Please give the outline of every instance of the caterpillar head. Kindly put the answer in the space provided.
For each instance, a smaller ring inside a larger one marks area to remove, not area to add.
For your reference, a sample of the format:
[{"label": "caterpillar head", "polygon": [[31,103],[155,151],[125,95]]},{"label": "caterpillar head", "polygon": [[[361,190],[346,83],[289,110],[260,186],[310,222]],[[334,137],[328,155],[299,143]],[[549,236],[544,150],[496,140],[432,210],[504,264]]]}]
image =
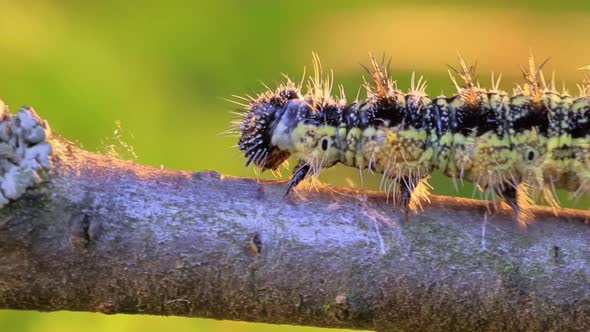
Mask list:
[{"label": "caterpillar head", "polygon": [[253,164],[263,170],[271,169],[275,170],[285,161],[289,158],[291,152],[287,149],[282,149],[272,142],[273,133],[276,129],[280,122],[286,106],[290,100],[299,98],[299,93],[297,89],[291,86],[282,87],[275,92],[266,92],[260,95],[255,99],[251,97],[248,101],[247,110],[239,125],[239,131],[240,135],[238,143],[239,148],[244,154],[247,159],[246,166]]}]

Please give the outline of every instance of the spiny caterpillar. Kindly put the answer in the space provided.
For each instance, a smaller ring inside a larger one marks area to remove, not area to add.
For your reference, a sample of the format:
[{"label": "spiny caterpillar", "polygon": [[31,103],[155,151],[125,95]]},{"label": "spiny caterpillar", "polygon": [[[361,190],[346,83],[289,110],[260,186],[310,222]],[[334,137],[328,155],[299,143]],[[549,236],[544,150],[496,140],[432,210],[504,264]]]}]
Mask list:
[{"label": "spiny caterpillar", "polygon": [[454,180],[471,181],[490,199],[502,198],[512,207],[520,226],[525,227],[533,218],[527,209],[531,201],[542,198],[554,207],[558,204],[554,196],[555,188],[561,188],[578,195],[590,190],[590,71],[586,72],[577,97],[556,90],[554,80],[547,84],[540,68],[530,56],[527,69],[523,67],[524,83],[516,87],[511,95],[499,89],[500,76],[496,80],[492,77],[492,89],[483,89],[474,78],[475,66],[469,66],[459,56],[460,68],[450,68],[449,74],[458,91],[452,96],[429,97],[426,93],[426,83],[412,75],[411,87],[407,93],[401,91],[390,77],[384,61],[378,62],[371,54],[371,66],[367,70],[372,78],[371,82],[365,81],[366,99],[347,103],[341,88],[339,98],[332,97],[333,76],[324,77],[318,58],[314,53],[314,74],[307,81],[307,93],[302,93],[301,84],[297,85],[287,77],[286,82],[274,90],[269,89],[255,97],[242,97],[246,113],[240,113],[230,129],[239,134],[238,146],[247,159],[246,165],[253,164],[263,170],[275,170],[291,156],[299,160],[288,184],[286,194],[310,174],[318,175],[321,170],[339,163],[382,174],[382,188],[394,194],[407,219],[408,211],[416,208],[426,194],[416,191],[436,169]]}]

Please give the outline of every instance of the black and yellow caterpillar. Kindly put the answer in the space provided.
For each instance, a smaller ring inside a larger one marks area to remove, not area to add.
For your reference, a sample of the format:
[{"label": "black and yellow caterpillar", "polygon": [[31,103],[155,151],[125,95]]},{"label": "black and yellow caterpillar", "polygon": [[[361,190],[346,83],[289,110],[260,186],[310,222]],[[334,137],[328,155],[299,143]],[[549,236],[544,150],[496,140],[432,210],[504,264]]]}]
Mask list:
[{"label": "black and yellow caterpillar", "polygon": [[275,170],[291,156],[299,160],[287,187],[287,193],[310,174],[316,175],[322,170],[338,163],[383,174],[386,191],[394,193],[406,216],[423,194],[415,191],[435,169],[455,180],[469,180],[490,197],[503,199],[512,206],[521,225],[525,226],[533,218],[524,208],[531,200],[543,198],[552,205],[558,205],[553,194],[556,187],[578,194],[590,191],[590,73],[586,73],[577,97],[555,91],[553,80],[548,85],[531,55],[527,68],[523,69],[524,81],[511,95],[499,89],[499,80],[492,79],[492,89],[483,89],[474,79],[475,66],[468,66],[460,56],[460,68],[448,70],[458,92],[452,96],[429,97],[425,92],[426,84],[413,76],[411,89],[406,93],[399,90],[384,65],[371,56],[371,66],[367,69],[373,81],[365,84],[367,99],[347,103],[342,91],[338,99],[331,95],[333,80],[331,76],[323,77],[318,58],[314,55],[314,75],[308,79],[307,93],[303,94],[300,86],[289,80],[274,90],[269,89],[255,97],[244,98],[245,113],[241,113],[233,127],[240,135],[238,145],[247,159],[246,164],[253,164],[263,170]]}]

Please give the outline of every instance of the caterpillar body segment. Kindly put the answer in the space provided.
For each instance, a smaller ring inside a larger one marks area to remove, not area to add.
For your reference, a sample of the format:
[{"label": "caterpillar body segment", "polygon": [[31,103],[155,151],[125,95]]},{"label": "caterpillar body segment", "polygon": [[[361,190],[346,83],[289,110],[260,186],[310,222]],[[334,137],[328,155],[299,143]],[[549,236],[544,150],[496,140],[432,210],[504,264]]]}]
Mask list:
[{"label": "caterpillar body segment", "polygon": [[543,199],[553,206],[558,205],[553,193],[555,189],[565,189],[577,196],[590,191],[590,73],[579,86],[580,94],[577,98],[556,91],[553,82],[547,86],[541,71],[532,58],[523,73],[525,82],[517,87],[512,95],[499,89],[499,80],[492,79],[492,89],[481,88],[474,76],[475,66],[469,66],[460,57],[460,68],[448,71],[458,91],[452,96],[429,97],[426,93],[426,82],[413,76],[410,91],[400,91],[383,64],[371,57],[371,66],[367,69],[373,81],[365,83],[366,99],[347,102],[342,91],[338,99],[331,96],[333,82],[331,74],[324,78],[318,58],[314,55],[315,74],[309,79],[306,93],[289,80],[274,91],[267,91],[256,97],[244,98],[246,111],[234,124],[241,136],[238,143],[248,162],[262,169],[276,169],[291,156],[299,161],[289,182],[287,193],[309,175],[317,176],[322,170],[338,163],[381,174],[381,188],[396,199],[407,219],[408,211],[418,209],[428,197],[427,179],[435,169],[453,179],[454,183],[468,181],[480,188],[484,198],[504,200],[511,206],[520,225],[526,226],[533,218],[528,208],[535,200]]},{"label": "caterpillar body segment", "polygon": [[575,187],[568,185],[568,190],[574,191],[576,195],[584,193],[590,192],[590,99],[586,98],[579,98],[573,102],[569,116],[571,119],[570,132],[572,139],[571,151],[573,157],[569,166],[571,171],[575,177],[574,183]]},{"label": "caterpillar body segment", "polygon": [[458,91],[456,95],[450,98],[449,103],[453,120],[450,130],[453,136],[451,145],[452,161],[445,174],[451,177],[475,183],[486,196],[504,196],[504,193],[509,193],[518,185],[518,181],[513,173],[515,158],[510,139],[506,132],[506,112],[509,101],[507,94],[499,90],[488,91],[479,87],[473,77],[475,70],[475,66],[468,67],[460,56],[461,70],[455,70],[464,82],[461,87],[451,73],[451,78],[457,87]]}]

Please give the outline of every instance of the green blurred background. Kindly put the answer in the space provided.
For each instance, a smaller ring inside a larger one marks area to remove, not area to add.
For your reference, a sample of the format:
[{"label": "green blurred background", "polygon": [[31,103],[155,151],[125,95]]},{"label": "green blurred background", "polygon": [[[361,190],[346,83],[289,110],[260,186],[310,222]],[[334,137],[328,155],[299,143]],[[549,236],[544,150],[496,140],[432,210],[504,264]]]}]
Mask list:
[{"label": "green blurred background", "polygon": [[[0,7],[0,97],[15,110],[22,104],[32,105],[51,125],[54,130],[90,150],[105,152],[115,147],[123,157],[134,158],[118,141],[122,140],[132,146],[139,163],[189,170],[214,169],[222,173],[253,177],[253,170],[243,167],[244,160],[233,146],[235,139],[217,135],[228,127],[235,106],[224,100],[234,94],[252,93],[263,89],[261,81],[271,85],[281,80],[280,72],[298,79],[304,66],[310,67],[312,50],[319,53],[325,68],[334,68],[336,84],[342,84],[353,98],[365,74],[359,64],[368,62],[368,51],[392,56],[392,72],[402,88],[407,88],[411,71],[426,76],[429,94],[453,93],[446,65],[456,63],[456,51],[460,51],[468,60],[478,59],[480,80],[487,87],[491,70],[505,74],[501,87],[510,91],[520,79],[519,66],[524,64],[531,49],[539,60],[552,56],[545,72],[557,71],[557,82],[564,81],[570,92],[577,93],[575,85],[583,75],[577,68],[590,63],[590,1],[459,1],[455,2],[425,1],[241,1],[237,0],[153,2],[1,1]],[[154,331],[166,329],[185,331],[316,331],[321,329],[195,319],[60,312],[51,314],[31,312],[0,311],[0,331]],[[356,170],[337,167],[324,172],[323,182],[341,185],[360,184]],[[457,195],[449,180],[436,175],[433,181],[436,193]],[[364,187],[376,188],[377,180],[365,175]],[[460,194],[472,195],[468,185]],[[562,204],[573,206],[563,195]],[[123,130],[115,134],[118,120]],[[589,206],[587,201],[578,202],[578,206]]]}]

